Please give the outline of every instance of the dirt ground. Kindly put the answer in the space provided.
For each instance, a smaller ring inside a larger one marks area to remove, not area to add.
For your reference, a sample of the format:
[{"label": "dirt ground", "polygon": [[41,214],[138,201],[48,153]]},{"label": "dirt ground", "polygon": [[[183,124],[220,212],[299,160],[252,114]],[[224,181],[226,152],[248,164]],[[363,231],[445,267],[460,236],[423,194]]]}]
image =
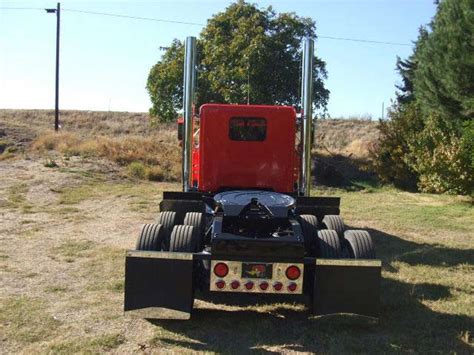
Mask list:
[{"label": "dirt ground", "polygon": [[[18,158],[0,161],[0,353],[95,353],[108,351],[116,353],[198,351],[224,353],[257,352],[348,353],[357,352],[444,352],[472,353],[473,311],[473,228],[469,223],[474,221],[472,208],[461,199],[428,195],[387,192],[350,192],[343,196],[347,223],[357,227],[371,227],[384,265],[384,274],[381,321],[377,322],[352,316],[330,317],[309,317],[303,305],[282,303],[251,305],[225,305],[197,300],[192,320],[188,322],[167,321],[155,322],[128,319],[123,313],[123,271],[125,250],[133,247],[142,223],[152,222],[158,211],[158,204],[163,190],[179,189],[179,185],[129,180],[117,166],[107,161],[56,157],[45,158],[24,155]],[[446,210],[459,225],[458,231],[440,218],[438,208],[451,205],[453,210]],[[396,222],[406,210],[417,223],[403,225]],[[387,209],[385,214],[373,207],[383,194]]]}]

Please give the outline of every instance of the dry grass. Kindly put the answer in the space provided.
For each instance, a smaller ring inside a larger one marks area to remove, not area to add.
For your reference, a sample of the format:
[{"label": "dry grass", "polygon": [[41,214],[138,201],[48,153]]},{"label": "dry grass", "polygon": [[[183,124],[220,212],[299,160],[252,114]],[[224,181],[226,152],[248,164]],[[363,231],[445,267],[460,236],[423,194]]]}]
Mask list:
[{"label": "dry grass", "polygon": [[155,181],[178,181],[180,177],[180,148],[174,140],[174,136],[171,131],[163,131],[159,134],[147,137],[131,136],[113,137],[101,136],[91,139],[81,137],[76,134],[68,132],[55,133],[51,131],[47,131],[39,136],[32,144],[32,149],[43,154],[52,151],[58,152],[66,156],[99,157],[107,159],[127,168],[129,175],[133,177]]},{"label": "dry grass", "polygon": [[[66,156],[103,157],[126,167],[125,171],[130,177],[155,181],[177,181],[180,177],[180,150],[176,138],[176,128],[174,124],[168,124],[153,126],[147,114],[119,112],[61,111],[61,131],[58,135],[50,130],[54,117],[54,112],[46,110],[0,110],[0,139],[3,126],[4,133],[17,141],[23,141],[28,148],[31,144],[35,151],[48,156],[45,164],[55,168],[56,161],[47,155],[56,152]],[[374,146],[378,136],[377,122],[361,119],[330,119],[316,121],[316,146],[313,154],[321,158],[320,164],[326,166],[316,175],[318,184],[326,184],[330,186],[352,185],[353,180],[373,180],[373,176],[370,172],[369,150]],[[0,160],[13,157],[10,152],[0,155]]]},{"label": "dry grass", "polygon": [[326,120],[318,120],[316,123],[316,133],[315,142],[317,151],[333,155],[353,156],[359,158],[369,158],[369,152],[374,146],[378,138],[379,134],[377,126],[377,121],[354,119],[328,119]]}]

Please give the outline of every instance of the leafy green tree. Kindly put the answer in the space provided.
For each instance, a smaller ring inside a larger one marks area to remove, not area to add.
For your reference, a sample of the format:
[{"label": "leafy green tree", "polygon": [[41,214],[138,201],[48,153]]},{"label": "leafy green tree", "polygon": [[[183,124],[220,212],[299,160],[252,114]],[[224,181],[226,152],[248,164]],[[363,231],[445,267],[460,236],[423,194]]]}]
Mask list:
[{"label": "leafy green tree", "polygon": [[423,128],[423,123],[418,105],[413,101],[406,103],[402,101],[394,104],[388,111],[388,120],[380,120],[378,127],[380,132],[379,142],[373,155],[374,159],[374,169],[382,183],[392,184],[396,187],[412,191],[417,189],[419,181],[419,175],[412,165],[411,158],[411,148],[417,139],[417,135]]},{"label": "leafy green tree", "polygon": [[474,0],[446,0],[440,2],[437,13],[431,25],[432,30],[427,37],[423,46],[416,55],[419,64],[414,77],[414,87],[415,95],[425,113],[440,114],[444,119],[459,122],[456,126],[459,131],[462,126],[462,122],[474,119]]},{"label": "leafy green tree", "polygon": [[378,148],[375,152],[375,167],[382,181],[389,182],[402,187],[410,187],[415,180],[419,189],[426,192],[473,194],[474,184],[474,2],[470,0],[446,0],[439,3],[437,14],[430,25],[430,30],[421,30],[412,55],[406,60],[397,59],[397,68],[402,78],[402,84],[397,86],[397,102],[389,113],[391,120],[380,124],[381,134]]},{"label": "leafy green tree", "polygon": [[184,58],[184,46],[178,40],[174,40],[170,47],[165,52],[160,62],[153,66],[148,77],[147,88],[153,105],[150,110],[150,114],[155,117],[160,117],[164,122],[176,118],[176,113],[175,109],[182,101],[182,86]]},{"label": "leafy green tree", "polygon": [[[202,31],[198,40],[198,56],[197,105],[208,102],[229,103],[280,104],[296,106],[300,104],[301,73],[301,42],[304,37],[316,38],[316,25],[310,18],[299,17],[293,13],[275,13],[271,7],[267,9],[260,9],[255,5],[241,0],[232,4],[224,11],[213,16]],[[147,86],[153,106],[150,111],[152,115],[158,116],[161,121],[168,121],[174,119],[182,105],[183,45],[176,39],[163,57],[150,71]],[[313,103],[316,109],[325,109],[330,92],[324,87],[323,81],[327,75],[324,62],[316,57],[314,68],[314,84]]]},{"label": "leafy green tree", "polygon": [[397,98],[397,102],[400,104],[406,104],[413,101],[415,99],[414,94],[414,82],[415,71],[417,68],[418,61],[417,54],[425,42],[428,36],[428,32],[426,28],[422,26],[419,30],[418,40],[415,42],[414,53],[404,60],[397,56],[396,69],[400,75],[402,80],[401,84],[395,85],[398,90],[396,94]]}]

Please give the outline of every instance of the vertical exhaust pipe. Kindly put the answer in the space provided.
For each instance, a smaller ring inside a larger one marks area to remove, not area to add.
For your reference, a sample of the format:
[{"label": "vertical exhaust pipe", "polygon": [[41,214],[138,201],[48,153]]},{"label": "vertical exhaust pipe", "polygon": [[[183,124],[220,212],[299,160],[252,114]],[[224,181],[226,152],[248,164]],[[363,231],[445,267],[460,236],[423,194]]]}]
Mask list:
[{"label": "vertical exhaust pipe", "polygon": [[311,161],[312,129],[312,104],[313,82],[313,70],[314,48],[314,41],[308,37],[304,43],[302,57],[302,98],[301,96],[302,108],[301,116],[302,122],[302,150],[300,174],[299,185],[299,194],[303,196],[310,196],[311,180]]},{"label": "vertical exhaust pipe", "polygon": [[192,156],[193,134],[193,107],[196,77],[196,37],[187,37],[185,44],[184,72],[183,83],[183,99],[184,125],[182,168],[183,192],[189,192],[192,188],[191,174],[192,170]]}]

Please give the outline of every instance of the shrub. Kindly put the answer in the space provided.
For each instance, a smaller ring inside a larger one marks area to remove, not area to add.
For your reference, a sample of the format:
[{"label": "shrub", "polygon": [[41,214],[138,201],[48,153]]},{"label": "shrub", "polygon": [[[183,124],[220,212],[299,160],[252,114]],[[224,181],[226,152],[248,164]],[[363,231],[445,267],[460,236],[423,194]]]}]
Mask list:
[{"label": "shrub", "polygon": [[410,158],[412,162],[413,169],[417,171],[420,177],[419,184],[420,190],[427,192],[441,193],[462,194],[472,195],[474,184],[473,153],[474,155],[474,126],[473,122],[466,123],[464,127],[456,127],[456,122],[445,121],[440,115],[432,114],[425,119],[426,123],[424,130],[418,136],[418,140],[411,145],[410,150]]},{"label": "shrub", "polygon": [[137,161],[130,163],[127,167],[127,169],[129,176],[140,179],[144,179],[147,177],[148,171],[147,167],[141,162]]},{"label": "shrub", "polygon": [[441,115],[432,113],[423,115],[417,104],[413,102],[408,104],[396,105],[389,111],[390,121],[380,121],[380,140],[373,153],[375,169],[382,183],[391,183],[400,188],[411,189],[417,188],[422,191],[435,193],[472,194],[474,186],[474,122],[469,122],[460,127],[460,121],[448,120]]},{"label": "shrub", "polygon": [[380,137],[378,142],[371,152],[374,162],[374,169],[382,183],[388,183],[400,188],[411,190],[416,190],[419,178],[418,174],[411,165],[409,160],[410,152],[410,148],[416,139],[416,135],[423,125],[419,108],[414,103],[406,105],[395,105],[389,109],[388,116],[390,120],[379,122]]},{"label": "shrub", "polygon": [[153,181],[164,181],[166,175],[163,170],[160,166],[153,166],[148,168],[147,176],[148,180]]},{"label": "shrub", "polygon": [[102,157],[127,167],[129,175],[142,179],[147,179],[155,181],[178,181],[180,177],[180,149],[176,143],[174,134],[168,130],[164,130],[150,137],[130,136],[113,137],[99,136],[93,139],[85,139],[75,134],[63,132],[47,132],[34,141],[32,148],[41,152],[55,150],[67,156],[93,156]]}]

